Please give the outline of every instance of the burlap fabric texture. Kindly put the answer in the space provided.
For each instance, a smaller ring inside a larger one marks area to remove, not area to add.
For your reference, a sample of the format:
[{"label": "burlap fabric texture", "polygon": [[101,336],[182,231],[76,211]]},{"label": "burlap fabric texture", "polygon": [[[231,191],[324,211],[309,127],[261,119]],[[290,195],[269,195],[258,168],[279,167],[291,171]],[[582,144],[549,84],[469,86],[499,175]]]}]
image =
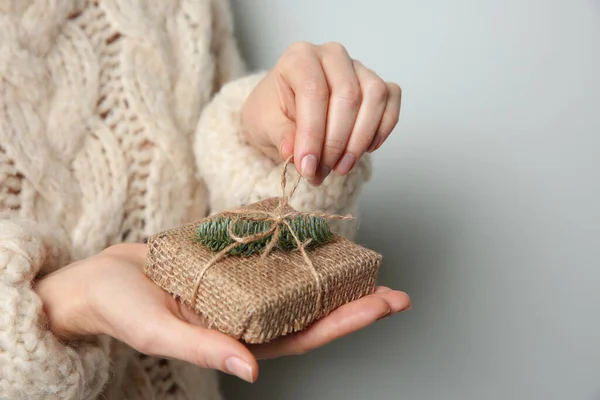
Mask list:
[{"label": "burlap fabric texture", "polygon": [[[177,227],[151,236],[148,241],[149,250],[144,273],[158,285],[198,313],[209,328],[215,329],[247,343],[264,343],[290,333],[302,330],[340,306],[371,293],[374,289],[382,255],[336,235],[332,241],[322,246],[306,251],[285,251],[274,249],[262,258],[260,253],[248,256],[223,256],[215,262],[215,253],[196,241],[195,229],[208,219],[204,219]],[[289,215],[297,212],[279,198],[270,198],[243,208],[249,212],[276,212]],[[227,211],[211,217],[226,216],[240,216],[240,209],[234,215],[228,215]],[[307,265],[307,256],[312,265]]]}]

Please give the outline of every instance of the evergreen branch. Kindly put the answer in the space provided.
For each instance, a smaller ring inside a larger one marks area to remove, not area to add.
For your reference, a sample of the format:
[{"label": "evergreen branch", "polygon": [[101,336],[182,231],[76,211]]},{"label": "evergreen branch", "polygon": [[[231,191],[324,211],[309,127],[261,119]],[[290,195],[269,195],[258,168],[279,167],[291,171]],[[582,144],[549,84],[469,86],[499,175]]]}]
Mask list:
[{"label": "evergreen branch", "polygon": [[[330,242],[334,237],[325,218],[311,216],[301,216],[287,220],[302,243],[311,240],[307,248],[314,248]],[[229,235],[229,227],[232,222],[232,217],[217,217],[201,224],[196,230],[196,240],[212,251],[217,252],[236,242]],[[233,232],[236,236],[243,237],[254,235],[269,230],[272,225],[272,221],[258,221],[238,220],[233,228]],[[228,255],[251,255],[263,251],[272,238],[272,233],[264,238],[251,243],[241,244],[229,251]],[[277,248],[284,251],[290,251],[296,249],[297,245],[287,226],[283,225],[281,229]]]}]

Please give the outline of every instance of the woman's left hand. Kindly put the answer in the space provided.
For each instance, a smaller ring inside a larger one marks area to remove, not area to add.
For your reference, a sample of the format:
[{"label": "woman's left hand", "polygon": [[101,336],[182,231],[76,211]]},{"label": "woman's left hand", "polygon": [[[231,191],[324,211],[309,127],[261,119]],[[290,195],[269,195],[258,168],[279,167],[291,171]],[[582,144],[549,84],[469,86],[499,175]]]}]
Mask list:
[{"label": "woman's left hand", "polygon": [[348,173],[365,153],[377,150],[392,132],[399,119],[402,92],[397,84],[384,81],[376,74],[358,61],[352,59],[341,44],[331,43],[318,46],[308,43],[296,43],[285,52],[276,65],[257,86],[246,101],[243,110],[242,124],[245,136],[252,145],[277,161],[284,160],[293,154],[296,168],[301,175],[315,185],[320,185],[332,170],[342,175]]}]

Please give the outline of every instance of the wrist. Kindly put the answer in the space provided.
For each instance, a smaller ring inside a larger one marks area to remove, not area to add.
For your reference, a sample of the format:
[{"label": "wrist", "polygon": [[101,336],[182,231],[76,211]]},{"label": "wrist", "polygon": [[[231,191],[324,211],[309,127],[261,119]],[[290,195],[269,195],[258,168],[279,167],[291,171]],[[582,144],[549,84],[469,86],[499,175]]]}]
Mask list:
[{"label": "wrist", "polygon": [[98,333],[90,322],[91,309],[85,286],[86,281],[78,278],[74,272],[78,263],[74,263],[42,278],[35,283],[34,289],[42,301],[44,313],[49,330],[62,340],[67,341],[74,340],[89,335]]}]

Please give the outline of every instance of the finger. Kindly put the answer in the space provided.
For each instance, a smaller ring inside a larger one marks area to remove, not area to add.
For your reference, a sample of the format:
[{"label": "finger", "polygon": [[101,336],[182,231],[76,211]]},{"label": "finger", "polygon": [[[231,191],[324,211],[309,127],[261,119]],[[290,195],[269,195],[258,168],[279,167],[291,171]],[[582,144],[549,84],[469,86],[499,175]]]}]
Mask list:
[{"label": "finger", "polygon": [[[294,139],[295,126],[292,122],[291,124],[281,125],[277,128],[272,129],[273,134],[270,135],[272,141],[270,145],[262,145],[258,143],[254,143],[254,147],[273,161],[278,163],[288,158],[293,155]],[[274,147],[273,144],[277,145],[278,148]],[[270,126],[274,127],[274,125]]]},{"label": "finger", "polygon": [[367,150],[372,142],[376,134],[382,120],[388,99],[388,88],[384,81],[380,78],[372,71],[363,66],[360,62],[354,60],[354,68],[358,77],[363,95],[363,99],[353,129],[343,156],[335,167],[335,171],[343,176],[348,173]]},{"label": "finger", "polygon": [[394,83],[387,83],[388,89],[388,101],[382,119],[375,136],[367,151],[372,152],[380,148],[381,146],[389,136],[398,123],[400,114],[402,93],[401,87]]},{"label": "finger", "polygon": [[254,382],[258,374],[258,365],[254,356],[246,347],[236,340],[222,333],[188,324],[174,317],[170,316],[154,326],[151,333],[141,345],[140,351],[151,355],[177,359],[192,363],[204,368],[216,369],[229,374],[235,375],[248,382]]},{"label": "finger", "polygon": [[379,286],[374,290],[373,294],[385,293],[391,291],[392,289],[388,287],[383,286]]},{"label": "finger", "polygon": [[294,144],[294,160],[297,169],[302,176],[309,180],[313,179],[320,161],[325,133],[325,128],[329,95],[329,88],[314,46],[306,43],[300,43],[291,47],[283,58],[279,66],[281,77],[289,84],[295,95],[296,127],[296,132]]},{"label": "finger", "polygon": [[390,313],[393,314],[410,309],[411,305],[411,301],[409,296],[403,292],[397,291],[387,288],[382,288],[375,291],[375,292],[367,297],[371,296],[380,298],[384,300],[387,304],[390,310]]},{"label": "finger", "polygon": [[339,338],[366,327],[390,312],[387,302],[383,299],[375,296],[368,296],[342,306],[324,318],[318,321],[306,330],[267,344],[252,347],[253,353],[260,359],[302,354],[324,345]]},{"label": "finger", "polygon": [[317,177],[320,183],[325,178],[336,164],[345,149],[361,104],[362,98],[361,88],[351,59],[346,50],[342,45],[335,43],[330,43],[321,46],[321,63],[331,92],[328,107],[324,145]]}]

